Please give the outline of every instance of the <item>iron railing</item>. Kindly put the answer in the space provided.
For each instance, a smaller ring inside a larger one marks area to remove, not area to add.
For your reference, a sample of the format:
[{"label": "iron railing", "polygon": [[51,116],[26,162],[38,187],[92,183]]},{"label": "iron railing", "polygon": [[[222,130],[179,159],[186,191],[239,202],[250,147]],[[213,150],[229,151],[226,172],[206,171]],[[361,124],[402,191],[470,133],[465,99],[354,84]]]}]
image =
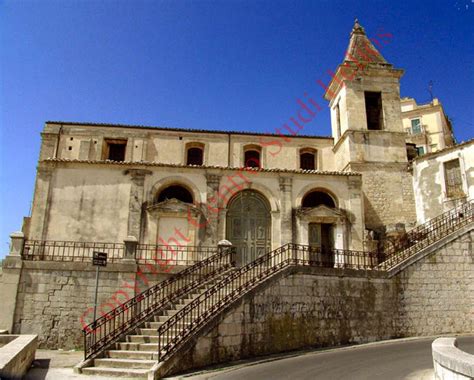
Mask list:
[{"label": "iron railing", "polygon": [[84,347],[84,353],[85,359],[94,357],[118,338],[137,327],[151,317],[165,306],[181,297],[191,290],[201,285],[211,278],[227,270],[235,264],[235,247],[220,247],[217,253],[179,272],[168,279],[161,282],[139,294],[112,310],[98,318],[83,329]]},{"label": "iron railing", "polygon": [[31,240],[25,240],[21,256],[24,260],[35,261],[55,261],[78,262],[91,262],[94,250],[107,253],[107,258],[108,262],[117,262],[122,259],[124,252],[124,245],[119,243],[86,242],[68,241],[53,241]]},{"label": "iron railing", "polygon": [[348,268],[368,270],[373,269],[376,258],[374,254],[356,251],[337,250],[322,252],[318,249],[308,246],[289,243],[260,257],[248,264],[235,270],[219,282],[191,302],[162,324],[158,329],[158,360],[165,360],[171,355],[185,342],[190,338],[192,333],[200,328],[231,303],[256,286],[281,270],[292,265],[307,266]]},{"label": "iron railing", "polygon": [[470,200],[418,226],[404,234],[394,241],[386,241],[384,249],[382,253],[382,262],[377,268],[383,270],[389,270],[415,254],[417,252],[436,242],[460,228],[474,221],[474,201]]},{"label": "iron railing", "polygon": [[216,247],[181,245],[160,245],[138,244],[135,253],[135,258],[139,264],[155,263],[158,261],[164,262],[169,266],[173,266],[192,265],[209,257],[216,253]]}]

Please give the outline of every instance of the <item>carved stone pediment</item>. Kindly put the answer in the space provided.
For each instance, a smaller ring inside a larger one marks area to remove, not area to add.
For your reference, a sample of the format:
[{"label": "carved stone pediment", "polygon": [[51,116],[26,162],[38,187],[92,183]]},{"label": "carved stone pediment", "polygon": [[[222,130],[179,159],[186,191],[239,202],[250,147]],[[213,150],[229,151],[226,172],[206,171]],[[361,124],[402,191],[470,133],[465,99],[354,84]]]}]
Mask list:
[{"label": "carved stone pediment", "polygon": [[345,211],[341,209],[335,208],[331,208],[324,205],[322,205],[315,207],[304,207],[296,209],[296,216],[301,219],[307,221],[325,223],[344,223],[347,219]]},{"label": "carved stone pediment", "polygon": [[188,215],[190,213],[193,217],[201,213],[199,208],[192,204],[183,202],[175,198],[173,198],[157,203],[155,203],[147,207],[147,211],[152,213],[169,214],[180,214],[180,215],[184,214]]}]

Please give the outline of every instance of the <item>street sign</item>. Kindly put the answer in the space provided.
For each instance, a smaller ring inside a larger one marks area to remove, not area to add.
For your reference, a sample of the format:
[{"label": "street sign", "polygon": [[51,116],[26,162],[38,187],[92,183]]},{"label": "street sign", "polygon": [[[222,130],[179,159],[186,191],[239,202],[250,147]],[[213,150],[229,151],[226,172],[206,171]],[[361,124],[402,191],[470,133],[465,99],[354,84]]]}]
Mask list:
[{"label": "street sign", "polygon": [[93,262],[92,260],[93,265],[98,266],[106,266],[107,262],[107,253],[99,252],[93,252]]}]

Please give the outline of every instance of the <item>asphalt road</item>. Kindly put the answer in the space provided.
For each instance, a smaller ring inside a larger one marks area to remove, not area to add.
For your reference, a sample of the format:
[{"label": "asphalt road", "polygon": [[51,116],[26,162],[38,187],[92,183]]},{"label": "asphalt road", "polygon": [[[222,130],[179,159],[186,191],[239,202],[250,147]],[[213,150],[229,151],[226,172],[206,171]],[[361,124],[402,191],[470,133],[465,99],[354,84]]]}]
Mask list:
[{"label": "asphalt road", "polygon": [[[258,363],[248,363],[204,373],[195,376],[185,377],[191,379],[236,380],[248,379],[295,380],[312,380],[316,379],[329,380],[369,380],[373,379],[390,380],[406,379],[415,380],[432,379],[432,366],[431,345],[433,338],[420,339],[396,341],[350,347],[351,348],[312,352],[290,357],[283,357],[276,360]],[[458,347],[466,351],[474,354],[474,336],[458,337]]]}]

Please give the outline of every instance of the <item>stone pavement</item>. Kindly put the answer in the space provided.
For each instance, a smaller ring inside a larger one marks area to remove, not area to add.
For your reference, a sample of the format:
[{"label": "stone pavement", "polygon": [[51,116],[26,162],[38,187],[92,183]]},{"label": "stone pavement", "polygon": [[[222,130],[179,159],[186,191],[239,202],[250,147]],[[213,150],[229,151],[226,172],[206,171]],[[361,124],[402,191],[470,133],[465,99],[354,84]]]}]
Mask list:
[{"label": "stone pavement", "polygon": [[81,361],[84,355],[82,351],[73,351],[51,350],[38,349],[36,352],[36,358],[31,369],[29,371],[24,379],[27,380],[49,380],[70,379],[93,380],[116,380],[117,378],[98,376],[88,376],[77,374],[73,372],[73,367]]}]

